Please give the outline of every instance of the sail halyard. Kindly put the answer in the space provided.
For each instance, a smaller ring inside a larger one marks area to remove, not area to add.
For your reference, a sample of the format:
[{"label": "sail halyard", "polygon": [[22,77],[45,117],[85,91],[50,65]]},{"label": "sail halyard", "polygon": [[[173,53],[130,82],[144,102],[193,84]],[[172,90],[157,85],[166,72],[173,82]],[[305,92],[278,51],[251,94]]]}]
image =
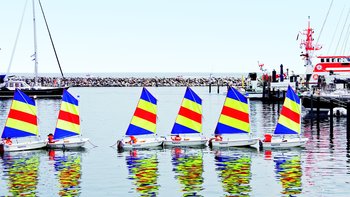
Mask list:
[{"label": "sail halyard", "polygon": [[217,125],[215,130],[215,134],[239,134],[250,133],[250,125],[249,110],[250,112],[249,106],[248,99],[243,95],[235,89],[233,87],[229,87],[222,109]]},{"label": "sail halyard", "polygon": [[59,112],[54,135],[54,139],[60,139],[74,136],[81,135],[80,124],[80,118],[78,106],[78,100],[66,90],[64,90],[62,98],[60,110]]},{"label": "sail halyard", "polygon": [[201,133],[202,131],[202,100],[191,88],[187,87],[186,92],[181,104],[178,114],[171,132],[171,134],[186,134]]},{"label": "sail halyard", "polygon": [[157,99],[145,88],[143,88],[141,95],[134,113],[132,117],[129,125],[125,135],[127,136],[136,135],[141,135],[154,134],[156,133],[157,113]]},{"label": "sail halyard", "polygon": [[22,92],[16,88],[14,95],[5,125],[1,138],[16,138],[32,136],[38,136],[37,112],[36,108],[35,101]]},{"label": "sail halyard", "polygon": [[34,0],[32,0],[33,17],[33,28],[34,44],[34,54],[32,55],[34,62],[35,66],[34,64],[34,75],[35,73],[34,84],[36,88],[38,85],[38,64],[37,47],[37,41],[36,26],[35,9],[35,5]]},{"label": "sail halyard", "polygon": [[293,89],[289,86],[287,92],[286,97],[284,101],[278,121],[278,122],[275,129],[274,134],[300,134],[301,132],[301,106],[300,99],[296,94]]}]

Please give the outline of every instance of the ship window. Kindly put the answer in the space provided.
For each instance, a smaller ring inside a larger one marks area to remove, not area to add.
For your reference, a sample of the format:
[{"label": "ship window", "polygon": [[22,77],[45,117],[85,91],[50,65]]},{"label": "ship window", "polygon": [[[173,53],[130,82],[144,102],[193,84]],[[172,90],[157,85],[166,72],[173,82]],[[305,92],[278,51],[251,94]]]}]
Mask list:
[{"label": "ship window", "polygon": [[330,62],[329,58],[326,58],[326,62]]},{"label": "ship window", "polygon": [[324,60],[325,59],[321,58],[321,62],[324,62]]}]

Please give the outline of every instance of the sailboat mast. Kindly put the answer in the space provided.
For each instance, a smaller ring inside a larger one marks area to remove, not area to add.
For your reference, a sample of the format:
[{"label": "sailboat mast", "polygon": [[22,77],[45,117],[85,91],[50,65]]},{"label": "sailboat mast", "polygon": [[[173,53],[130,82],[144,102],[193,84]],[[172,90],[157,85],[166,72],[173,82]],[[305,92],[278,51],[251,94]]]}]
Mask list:
[{"label": "sailboat mast", "polygon": [[34,84],[36,86],[38,86],[38,65],[37,48],[37,43],[36,26],[35,9],[35,7],[34,0],[32,0],[33,12],[33,22],[34,38],[34,51],[33,58],[35,59],[33,59],[35,63],[34,72],[35,73]]}]

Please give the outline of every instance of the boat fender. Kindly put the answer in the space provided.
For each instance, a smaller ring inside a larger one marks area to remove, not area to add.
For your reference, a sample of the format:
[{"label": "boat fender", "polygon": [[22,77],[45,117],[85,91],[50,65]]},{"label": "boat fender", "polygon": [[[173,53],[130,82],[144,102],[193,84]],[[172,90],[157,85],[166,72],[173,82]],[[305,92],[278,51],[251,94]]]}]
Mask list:
[{"label": "boat fender", "polygon": [[260,139],[259,142],[259,150],[263,150],[263,143]]}]

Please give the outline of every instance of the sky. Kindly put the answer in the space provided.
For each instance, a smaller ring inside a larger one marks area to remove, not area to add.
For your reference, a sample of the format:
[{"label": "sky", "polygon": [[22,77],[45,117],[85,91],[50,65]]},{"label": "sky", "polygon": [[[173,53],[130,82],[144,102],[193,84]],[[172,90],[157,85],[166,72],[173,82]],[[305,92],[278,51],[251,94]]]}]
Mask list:
[{"label": "sky", "polygon": [[[350,9],[350,2],[346,0],[334,0],[330,7],[332,0],[178,0],[104,0],[100,1],[82,0],[41,0],[62,68],[64,73],[87,73],[136,72],[214,72],[242,73],[259,71],[258,62],[263,63],[267,70],[278,69],[280,64],[296,73],[305,73],[305,68],[301,57],[300,41],[296,40],[297,34],[307,28],[308,16],[311,16],[311,26],[315,29],[314,39],[324,47],[316,54],[323,55],[340,55],[340,49],[342,45],[346,54],[350,55],[350,43],[345,46],[345,38],[350,20],[346,21],[346,16]],[[26,0],[0,0],[0,73],[5,73],[9,64]],[[34,52],[33,45],[32,1],[28,0],[22,26],[11,66],[11,73],[34,73],[34,65],[31,56]],[[39,73],[60,73],[37,1],[36,2],[37,33]],[[326,21],[327,12],[331,6],[330,11]]]}]

